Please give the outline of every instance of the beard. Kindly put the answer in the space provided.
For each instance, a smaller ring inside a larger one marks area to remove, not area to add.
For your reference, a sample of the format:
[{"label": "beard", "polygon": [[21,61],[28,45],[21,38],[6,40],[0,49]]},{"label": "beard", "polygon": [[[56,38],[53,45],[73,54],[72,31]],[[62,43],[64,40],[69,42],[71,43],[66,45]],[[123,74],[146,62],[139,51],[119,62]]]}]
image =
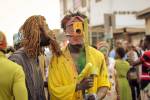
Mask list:
[{"label": "beard", "polygon": [[42,34],[40,37],[40,45],[41,47],[50,45],[50,39],[47,35],[47,38],[46,36]]},{"label": "beard", "polygon": [[81,44],[74,44],[76,45],[69,44],[68,47],[71,53],[79,53],[84,46]]}]

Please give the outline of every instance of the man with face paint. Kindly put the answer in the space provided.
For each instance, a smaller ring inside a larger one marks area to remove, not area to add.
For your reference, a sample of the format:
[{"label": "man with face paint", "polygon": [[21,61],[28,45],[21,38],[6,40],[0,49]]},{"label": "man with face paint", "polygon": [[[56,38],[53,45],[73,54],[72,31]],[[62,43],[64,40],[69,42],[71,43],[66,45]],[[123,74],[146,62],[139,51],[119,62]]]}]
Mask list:
[{"label": "man with face paint", "polygon": [[48,36],[48,32],[50,31],[46,22],[46,20],[44,17],[44,16],[39,15],[36,15],[29,17],[22,26],[21,29],[20,36],[21,34],[21,43],[22,47],[9,57],[9,59],[17,63],[22,66],[25,73],[27,89],[28,89],[28,100],[46,100],[44,92],[44,82],[42,77],[41,68],[38,57],[40,56],[42,49],[42,47],[51,45],[53,53],[56,55],[59,55],[59,50],[60,50],[55,40]]},{"label": "man with face paint", "polygon": [[[67,36],[69,42],[67,46],[66,47],[62,49],[62,56],[58,57],[54,55],[50,63],[48,83],[51,100],[82,100],[86,98],[86,99],[91,100],[103,100],[101,99],[105,97],[108,87],[109,89],[110,84],[108,78],[108,73],[105,61],[104,55],[95,49],[89,46],[85,46],[84,36],[85,30],[84,23],[86,16],[83,15],[79,13],[74,13],[76,14],[71,14],[64,17],[61,24],[66,36]],[[88,72],[88,71],[87,67],[91,66],[92,65],[91,69],[95,68],[98,74],[97,76],[93,78]],[[81,79],[83,80],[79,81],[79,75],[83,78]],[[93,89],[91,94],[90,96],[91,90],[90,92],[91,87]],[[88,55],[86,52],[88,49]],[[86,73],[88,74],[86,75],[82,75]]]}]

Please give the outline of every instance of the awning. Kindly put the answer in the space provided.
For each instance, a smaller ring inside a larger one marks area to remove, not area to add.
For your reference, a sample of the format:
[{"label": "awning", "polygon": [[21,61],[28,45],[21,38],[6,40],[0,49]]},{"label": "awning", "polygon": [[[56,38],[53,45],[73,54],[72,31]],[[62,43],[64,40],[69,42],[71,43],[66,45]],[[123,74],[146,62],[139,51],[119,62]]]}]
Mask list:
[{"label": "awning", "polygon": [[136,14],[137,19],[144,19],[150,17],[150,7],[148,8],[143,10],[137,13],[137,16]]}]

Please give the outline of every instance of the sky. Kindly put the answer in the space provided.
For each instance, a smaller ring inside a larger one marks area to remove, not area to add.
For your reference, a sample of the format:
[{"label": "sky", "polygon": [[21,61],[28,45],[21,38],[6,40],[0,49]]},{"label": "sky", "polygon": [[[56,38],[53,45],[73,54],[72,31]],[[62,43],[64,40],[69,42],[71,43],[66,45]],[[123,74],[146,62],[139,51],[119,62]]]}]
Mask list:
[{"label": "sky", "polygon": [[7,38],[8,45],[13,45],[13,34],[18,32],[18,31],[20,27],[25,21],[27,18],[33,15],[41,15],[45,16],[45,17],[50,28],[51,29],[59,29],[60,27],[60,5],[59,0],[0,0],[0,31],[4,32],[6,34],[6,38]]}]

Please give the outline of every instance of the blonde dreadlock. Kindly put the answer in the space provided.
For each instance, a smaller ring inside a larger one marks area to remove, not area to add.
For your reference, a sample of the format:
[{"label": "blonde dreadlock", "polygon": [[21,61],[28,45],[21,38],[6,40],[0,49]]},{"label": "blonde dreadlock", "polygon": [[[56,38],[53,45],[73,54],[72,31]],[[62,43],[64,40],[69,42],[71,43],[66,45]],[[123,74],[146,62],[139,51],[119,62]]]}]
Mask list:
[{"label": "blonde dreadlock", "polygon": [[58,44],[49,36],[48,35],[49,29],[46,23],[45,24],[45,20],[44,16],[39,15],[37,16],[32,16],[27,19],[24,24],[21,28],[23,37],[22,42],[22,44],[25,49],[25,50],[30,57],[33,57],[37,56],[37,55],[40,51],[41,47],[40,49],[40,34],[44,34],[46,36],[50,38],[50,44],[52,48],[52,50],[56,55],[60,55],[61,53],[61,51]]}]

